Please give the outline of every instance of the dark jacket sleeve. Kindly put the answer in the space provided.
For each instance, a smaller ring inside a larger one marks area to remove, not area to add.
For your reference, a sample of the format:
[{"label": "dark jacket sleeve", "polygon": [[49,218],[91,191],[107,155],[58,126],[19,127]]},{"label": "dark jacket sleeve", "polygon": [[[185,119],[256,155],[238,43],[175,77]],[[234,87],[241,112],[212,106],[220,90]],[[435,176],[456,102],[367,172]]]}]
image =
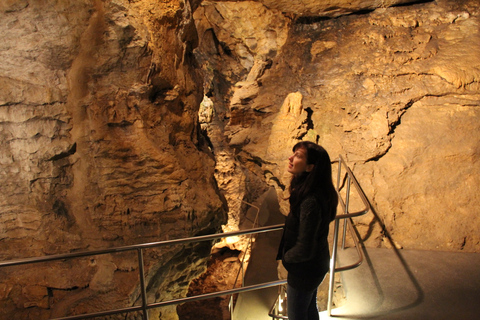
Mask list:
[{"label": "dark jacket sleeve", "polygon": [[299,223],[298,236],[295,245],[285,252],[283,259],[288,263],[299,263],[311,260],[315,257],[318,245],[316,237],[319,226],[321,223],[321,216],[320,207],[314,197],[309,197],[302,202],[300,206]]}]

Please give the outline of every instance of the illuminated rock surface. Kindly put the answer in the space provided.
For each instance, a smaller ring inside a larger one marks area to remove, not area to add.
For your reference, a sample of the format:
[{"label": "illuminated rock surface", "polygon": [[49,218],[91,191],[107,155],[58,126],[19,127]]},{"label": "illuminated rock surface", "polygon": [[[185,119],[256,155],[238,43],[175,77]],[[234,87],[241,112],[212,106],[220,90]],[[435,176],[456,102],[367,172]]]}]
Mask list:
[{"label": "illuminated rock surface", "polygon": [[[2,2],[1,37],[0,113],[1,163],[0,242],[1,260],[87,250],[184,237],[217,232],[225,221],[226,211],[214,179],[214,159],[198,129],[197,114],[203,91],[190,52],[197,40],[190,7],[175,1],[160,3],[156,1],[75,1]],[[16,319],[41,319],[109,308],[132,306],[139,298],[137,256],[133,254],[107,255],[73,261],[69,264],[54,264],[54,271],[44,264],[14,272],[19,280],[2,282],[0,313],[15,314]],[[145,250],[145,261],[148,277],[150,301],[166,300],[186,293],[189,281],[203,273],[210,246],[205,243],[195,248],[168,247],[161,250]],[[163,311],[163,318],[176,317],[174,307]],[[11,269],[4,269],[1,278],[7,279]]]},{"label": "illuminated rock surface", "polygon": [[[348,160],[377,213],[398,246],[404,248],[480,252],[478,209],[480,65],[479,2],[475,0],[453,1],[443,0],[414,4],[410,1],[190,1],[46,1],[10,0],[0,3],[0,185],[0,255],[3,260],[101,248],[168,239],[239,228],[246,207],[240,200],[252,202],[272,184],[282,197],[289,180],[284,170],[291,147],[299,139],[315,140],[324,145],[334,159],[340,153]],[[0,269],[0,316],[15,314],[17,319],[38,319],[135,304],[139,297],[136,254],[115,254],[48,266],[42,265],[15,271],[16,282],[10,279],[11,269]],[[210,244],[193,248],[172,248],[146,252],[146,267],[149,272],[150,302],[186,294],[189,282],[204,271]],[[387,246],[380,228],[370,213],[359,220],[359,229],[369,246]],[[199,122],[198,113],[204,94],[210,98],[209,108]],[[174,307],[162,311],[161,319],[176,319]],[[233,249],[239,244],[225,243]]]},{"label": "illuminated rock surface", "polygon": [[[195,12],[202,53],[212,50],[211,29],[215,31],[218,55],[199,55],[206,58],[207,70],[215,70],[211,98],[221,116],[226,118],[225,133],[239,156],[259,165],[253,169],[263,173],[267,182],[277,186],[281,196],[289,178],[285,173],[286,159],[296,139],[318,140],[335,159],[341,153],[352,167],[378,215],[399,247],[418,249],[480,251],[480,238],[477,231],[480,223],[475,214],[478,195],[475,190],[480,184],[478,154],[480,83],[480,64],[479,3],[474,1],[437,1],[427,3],[379,9],[365,14],[344,16],[334,19],[299,19],[282,22],[289,25],[288,39],[264,49],[254,46],[247,51],[253,56],[248,59],[266,67],[252,77],[252,69],[239,72],[244,64],[239,47],[263,43],[269,34],[282,35],[269,27],[265,32],[251,32],[252,24],[245,23],[242,32],[223,29],[230,26],[217,16],[219,11],[226,21],[247,19],[251,14],[246,11],[225,10],[225,4],[206,4]],[[358,220],[368,246],[388,246],[373,215],[369,214]],[[261,34],[260,38],[246,40],[237,34]],[[227,86],[221,82],[226,79],[235,85]],[[278,17],[285,17],[281,12],[272,10]],[[356,202],[353,209],[362,209]],[[265,26],[265,18],[259,27]]]}]

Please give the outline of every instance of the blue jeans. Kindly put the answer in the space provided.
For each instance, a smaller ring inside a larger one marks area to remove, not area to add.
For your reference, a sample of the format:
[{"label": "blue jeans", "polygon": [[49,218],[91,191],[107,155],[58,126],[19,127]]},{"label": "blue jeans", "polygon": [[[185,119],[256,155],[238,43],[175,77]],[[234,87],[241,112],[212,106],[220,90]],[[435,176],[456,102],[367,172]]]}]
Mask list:
[{"label": "blue jeans", "polygon": [[294,288],[287,284],[287,304],[288,320],[319,320],[319,310],[318,312],[316,297],[317,295],[317,291],[316,287],[313,291],[306,291],[298,290]]}]

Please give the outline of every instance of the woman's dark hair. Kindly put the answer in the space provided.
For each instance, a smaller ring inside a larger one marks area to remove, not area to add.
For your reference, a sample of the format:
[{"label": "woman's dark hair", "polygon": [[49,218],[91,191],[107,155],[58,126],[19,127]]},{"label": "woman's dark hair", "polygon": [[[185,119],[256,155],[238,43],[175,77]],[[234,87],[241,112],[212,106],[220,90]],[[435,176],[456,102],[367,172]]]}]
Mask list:
[{"label": "woman's dark hair", "polygon": [[300,204],[302,200],[308,195],[313,194],[317,197],[326,202],[330,211],[327,216],[330,222],[335,218],[338,201],[338,196],[332,180],[332,168],[330,158],[326,150],[317,144],[309,141],[302,141],[293,146],[293,152],[300,148],[304,148],[306,150],[307,158],[307,164],[313,164],[314,166],[310,172],[305,172],[299,175],[293,175],[290,186],[290,196],[289,201],[292,208]]}]

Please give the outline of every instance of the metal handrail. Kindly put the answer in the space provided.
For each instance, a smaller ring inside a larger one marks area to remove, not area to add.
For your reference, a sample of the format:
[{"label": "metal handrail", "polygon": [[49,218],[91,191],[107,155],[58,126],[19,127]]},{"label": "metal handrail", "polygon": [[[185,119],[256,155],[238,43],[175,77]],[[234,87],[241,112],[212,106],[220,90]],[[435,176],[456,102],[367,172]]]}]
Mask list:
[{"label": "metal handrail", "polygon": [[[339,197],[339,202],[343,209],[347,213],[343,214],[337,215],[335,219],[343,219],[355,217],[363,215],[372,209],[371,208],[369,202],[359,184],[355,176],[349,167],[347,166],[345,161],[341,155],[339,155],[339,166],[337,178],[337,192],[339,192],[340,185],[341,171],[341,166],[343,165],[349,178],[350,178],[362,201],[365,206],[365,208],[361,210],[355,212],[349,213],[348,210],[348,203],[349,195],[347,194],[346,202],[343,202],[343,198]],[[349,190],[349,185],[347,185],[347,193]]]},{"label": "metal handrail", "polygon": [[119,247],[96,250],[80,252],[76,252],[38,257],[27,258],[0,262],[0,267],[13,266],[35,263],[44,262],[74,258],[122,252],[143,249],[172,245],[186,244],[187,243],[214,240],[222,238],[237,236],[242,235],[262,233],[271,231],[275,231],[283,228],[283,224],[274,225],[237,231],[199,236],[169,240],[131,245]]},{"label": "metal handrail", "polygon": [[[282,291],[280,292],[271,308],[268,315],[273,319],[286,319],[288,320],[288,316],[287,315],[279,314],[279,307],[281,303],[280,299],[282,294],[285,295],[284,289],[282,293]],[[286,284],[286,282],[288,281],[284,280]]]},{"label": "metal handrail", "polygon": [[[334,276],[336,272],[346,271],[360,266],[363,261],[363,255],[357,238],[353,228],[353,217],[357,217],[365,214],[371,210],[370,205],[354,174],[346,164],[346,163],[341,155],[339,155],[338,163],[337,188],[337,193],[339,196],[339,201],[344,213],[335,216],[333,245],[330,263],[329,286],[327,312],[330,317],[332,308],[333,298]],[[346,233],[346,225],[348,224],[352,235],[359,258],[358,261],[353,264],[336,268],[339,225],[342,218],[346,221],[344,225],[342,249],[345,245]],[[353,212],[349,212],[350,188],[352,183],[366,208],[359,211]],[[347,182],[346,198],[344,202],[340,192],[340,185],[342,165],[346,172]]]},{"label": "metal handrail", "polygon": [[279,230],[283,228],[283,224],[269,226],[249,229],[245,230],[223,233],[170,240],[139,244],[106,249],[78,252],[20,259],[0,262],[0,267],[15,266],[68,259],[107,254],[136,250],[138,254],[139,271],[142,301],[142,305],[79,315],[57,318],[54,320],[77,320],[137,311],[142,311],[144,320],[148,320],[148,315],[147,310],[149,309],[187,302],[201,300],[226,295],[276,286],[284,284],[283,280],[270,282],[239,288],[198,295],[196,296],[169,300],[167,301],[152,303],[148,303],[146,297],[146,292],[145,275],[143,263],[143,250],[145,249],[171,245],[177,245],[195,242],[208,241],[229,237],[251,234],[257,234]]},{"label": "metal handrail", "polygon": [[[153,303],[148,303],[146,296],[145,274],[143,262],[143,250],[146,249],[170,245],[177,245],[195,242],[208,241],[224,238],[243,235],[264,233],[283,229],[283,224],[268,226],[244,230],[163,241],[124,246],[120,247],[96,250],[53,255],[41,257],[34,257],[0,262],[0,268],[10,266],[15,266],[91,256],[137,250],[142,303],[141,305],[67,317],[55,318],[55,320],[77,320],[117,314],[138,311],[142,311],[144,320],[148,320],[148,315],[147,310],[165,306],[206,299],[276,286],[284,285],[287,280],[281,280],[243,287],[188,297]],[[370,205],[351,170],[340,155],[337,182],[337,192],[339,195],[339,202],[345,214],[340,214],[335,217],[335,224],[332,254],[330,264],[330,284],[328,298],[328,315],[331,315],[334,278],[334,273],[352,269],[360,265],[364,259],[352,225],[352,218],[366,214],[370,209]],[[359,256],[359,261],[351,265],[339,267],[336,267],[336,260],[338,241],[339,221],[345,219],[344,229],[343,246],[345,242],[346,223],[348,224]],[[365,209],[355,212],[349,212],[350,187],[351,183],[355,187],[362,200],[365,205]],[[345,202],[340,195],[340,181],[342,165],[346,171],[347,177],[347,194]],[[285,316],[277,316],[275,317],[285,319]]]}]

